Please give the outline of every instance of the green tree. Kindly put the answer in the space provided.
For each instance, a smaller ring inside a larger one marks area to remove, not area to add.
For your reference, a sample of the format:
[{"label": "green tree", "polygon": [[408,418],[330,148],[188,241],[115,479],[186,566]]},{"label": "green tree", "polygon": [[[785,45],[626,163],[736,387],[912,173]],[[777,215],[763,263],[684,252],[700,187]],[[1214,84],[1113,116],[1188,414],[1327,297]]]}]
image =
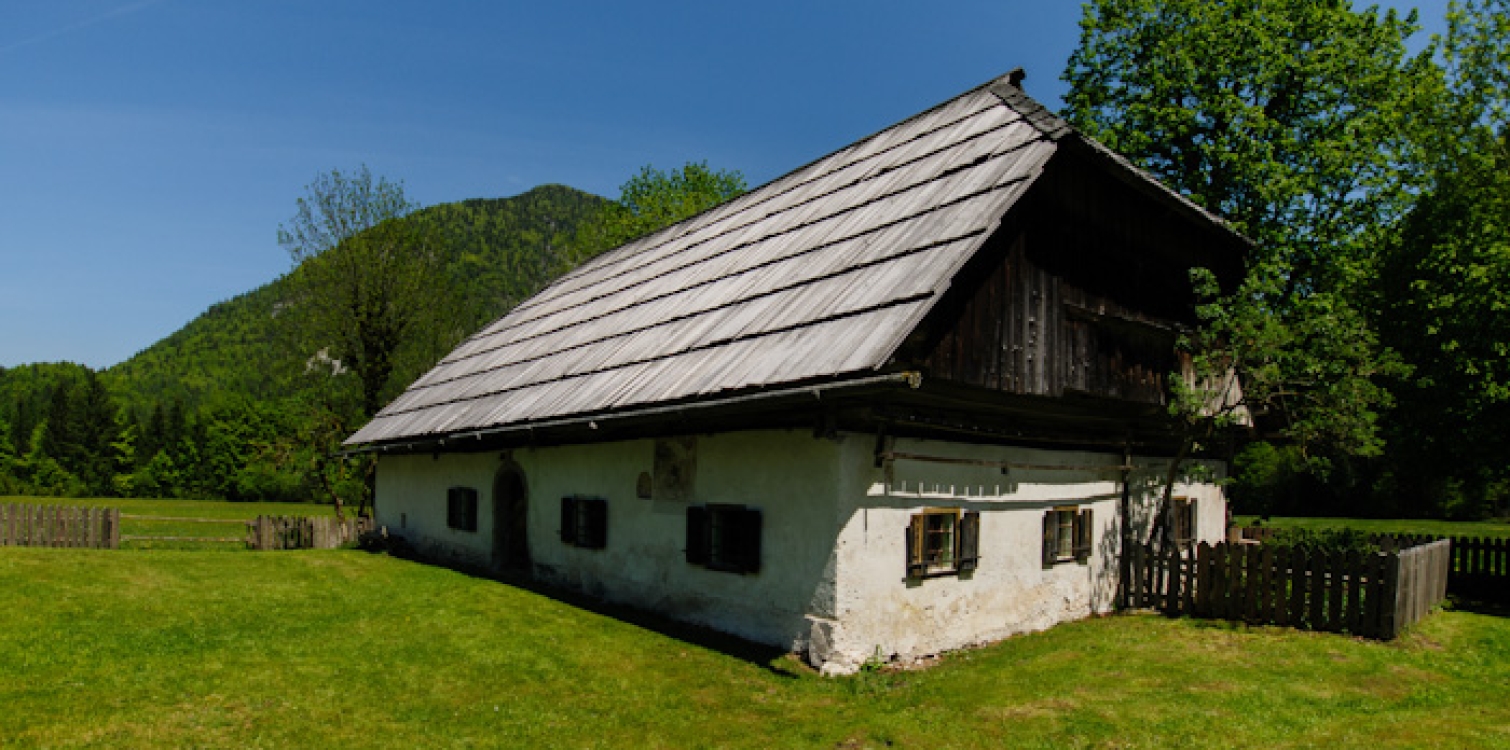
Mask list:
[{"label": "green tree", "polygon": [[394,376],[408,363],[408,376],[417,375],[415,362],[424,361],[426,367],[459,338],[449,312],[453,309],[445,282],[444,267],[433,225],[428,220],[405,220],[415,207],[405,196],[401,184],[374,177],[365,166],[350,175],[335,170],[317,177],[297,203],[298,211],[288,225],[279,227],[278,238],[295,263],[296,294],[289,317],[294,320],[309,368],[328,366],[336,373],[348,368],[359,382],[361,416],[373,416],[403,379]]},{"label": "green tree", "polygon": [[[17,462],[18,458],[14,444],[11,439],[11,428],[4,416],[0,414],[0,494],[12,494],[18,491],[19,485],[16,475]],[[0,377],[3,377],[3,369],[0,369]]]},{"label": "green tree", "polygon": [[1400,169],[1409,146],[1403,126],[1421,83],[1432,76],[1429,55],[1408,56],[1404,42],[1417,30],[1415,15],[1354,11],[1346,0],[1244,0],[1216,3],[1199,0],[1099,0],[1085,4],[1080,43],[1066,68],[1066,119],[1204,207],[1224,217],[1256,241],[1250,266],[1281,281],[1273,307],[1305,294],[1347,288],[1368,271],[1366,255],[1377,234],[1410,206],[1410,183]]},{"label": "green tree", "polygon": [[689,162],[680,169],[664,172],[648,165],[622,185],[618,201],[605,207],[602,213],[584,229],[582,246],[586,257],[620,245],[700,213],[740,195],[748,189],[741,172],[710,169],[705,162]]},{"label": "green tree", "polygon": [[[1255,240],[1242,286],[1221,297],[1208,273],[1193,277],[1203,327],[1183,339],[1194,369],[1176,378],[1171,411],[1183,428],[1183,446],[1166,476],[1165,499],[1183,458],[1239,418],[1255,420],[1261,433],[1288,441],[1310,471],[1325,472],[1340,457],[1377,455],[1382,449],[1378,415],[1392,400],[1380,381],[1399,370],[1396,358],[1381,345],[1358,292],[1373,272],[1378,243],[1410,203],[1414,185],[1403,167],[1412,151],[1404,126],[1433,69],[1427,55],[1407,55],[1405,41],[1416,29],[1415,16],[1354,10],[1343,0],[1247,0],[1217,4],[1199,0],[1095,0],[1084,5],[1081,40],[1063,76],[1070,86],[1064,115],[1075,125]],[[1236,373],[1242,390],[1227,388]]]},{"label": "green tree", "polygon": [[1438,499],[1441,511],[1473,516],[1506,510],[1485,505],[1493,485],[1510,480],[1510,467],[1503,458],[1510,445],[1503,426],[1510,421],[1510,0],[1477,0],[1450,6],[1447,32],[1431,46],[1443,69],[1434,89],[1420,99],[1412,135],[1419,148],[1418,171],[1427,178],[1425,192],[1386,249],[1375,287],[1375,304],[1384,341],[1401,351],[1414,374],[1396,385],[1401,405],[1392,435],[1399,465],[1392,478],[1401,491]]}]

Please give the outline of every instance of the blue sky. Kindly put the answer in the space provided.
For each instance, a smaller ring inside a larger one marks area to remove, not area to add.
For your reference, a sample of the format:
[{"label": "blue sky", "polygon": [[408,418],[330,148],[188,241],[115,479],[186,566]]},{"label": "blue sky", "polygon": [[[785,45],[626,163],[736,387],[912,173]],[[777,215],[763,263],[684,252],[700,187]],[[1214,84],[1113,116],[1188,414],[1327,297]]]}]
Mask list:
[{"label": "blue sky", "polygon": [[[290,219],[304,187],[320,172],[366,164],[377,174],[404,182],[409,198],[422,204],[513,195],[543,183],[561,183],[609,197],[644,164],[671,169],[692,160],[744,172],[752,187],[1010,69],[1026,67],[1028,92],[1057,110],[1065,86],[1057,79],[1078,39],[1078,2],[904,2],[824,0],[758,2],[381,2],[349,0],[0,0],[0,366],[68,359],[98,368],[116,364],[177,329],[213,304],[257,287],[290,270],[288,256],[276,242],[276,227]],[[1446,1],[1401,2],[1384,5],[1421,8],[1428,31],[1439,29]]]}]

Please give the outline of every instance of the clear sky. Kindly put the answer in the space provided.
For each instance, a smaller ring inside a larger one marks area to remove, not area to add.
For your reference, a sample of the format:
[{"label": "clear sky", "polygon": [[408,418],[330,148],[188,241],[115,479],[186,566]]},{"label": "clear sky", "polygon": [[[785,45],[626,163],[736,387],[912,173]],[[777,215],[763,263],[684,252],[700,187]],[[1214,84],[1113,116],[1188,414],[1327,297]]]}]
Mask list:
[{"label": "clear sky", "polygon": [[[743,172],[752,187],[1018,66],[1027,68],[1026,91],[1056,110],[1065,87],[1058,78],[1078,38],[1079,3],[1066,1],[911,2],[828,0],[578,2],[305,0],[0,0],[0,366],[67,359],[100,368],[118,363],[177,329],[213,304],[257,287],[290,270],[275,231],[291,218],[304,187],[320,172],[368,165],[375,174],[403,181],[410,199],[422,204],[513,195],[543,183],[561,183],[609,197],[643,165],[672,169],[692,160]],[[1439,29],[1446,0],[1399,1],[1383,5],[1421,8],[1428,31]]]}]

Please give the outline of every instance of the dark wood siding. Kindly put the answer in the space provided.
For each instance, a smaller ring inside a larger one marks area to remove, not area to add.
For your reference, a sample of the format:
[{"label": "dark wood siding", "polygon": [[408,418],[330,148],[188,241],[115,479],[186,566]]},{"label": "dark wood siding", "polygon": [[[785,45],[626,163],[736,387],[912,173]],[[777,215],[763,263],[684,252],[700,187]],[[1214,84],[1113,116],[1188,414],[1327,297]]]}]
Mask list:
[{"label": "dark wood siding", "polygon": [[1193,323],[1187,248],[1201,238],[1180,236],[1176,217],[1161,215],[1132,193],[1086,180],[1084,173],[1068,168],[1046,175],[1001,226],[994,238],[957,278],[949,300],[940,305],[927,328],[932,332],[918,353],[927,376],[1019,395],[1105,398],[1149,404],[1164,404],[1167,376],[1180,366],[1174,347],[1180,326]]}]

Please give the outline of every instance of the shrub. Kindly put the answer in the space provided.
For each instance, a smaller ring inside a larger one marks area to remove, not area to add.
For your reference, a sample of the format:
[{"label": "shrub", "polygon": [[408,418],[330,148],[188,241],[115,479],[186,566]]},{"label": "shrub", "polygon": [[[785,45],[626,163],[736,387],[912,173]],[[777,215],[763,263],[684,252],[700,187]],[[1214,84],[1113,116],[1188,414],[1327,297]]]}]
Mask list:
[{"label": "shrub", "polygon": [[1275,528],[1273,537],[1264,542],[1273,546],[1291,548],[1300,546],[1312,551],[1345,552],[1355,551],[1365,555],[1382,552],[1380,545],[1374,541],[1373,535],[1361,530],[1345,528],[1311,529],[1295,527]]}]

